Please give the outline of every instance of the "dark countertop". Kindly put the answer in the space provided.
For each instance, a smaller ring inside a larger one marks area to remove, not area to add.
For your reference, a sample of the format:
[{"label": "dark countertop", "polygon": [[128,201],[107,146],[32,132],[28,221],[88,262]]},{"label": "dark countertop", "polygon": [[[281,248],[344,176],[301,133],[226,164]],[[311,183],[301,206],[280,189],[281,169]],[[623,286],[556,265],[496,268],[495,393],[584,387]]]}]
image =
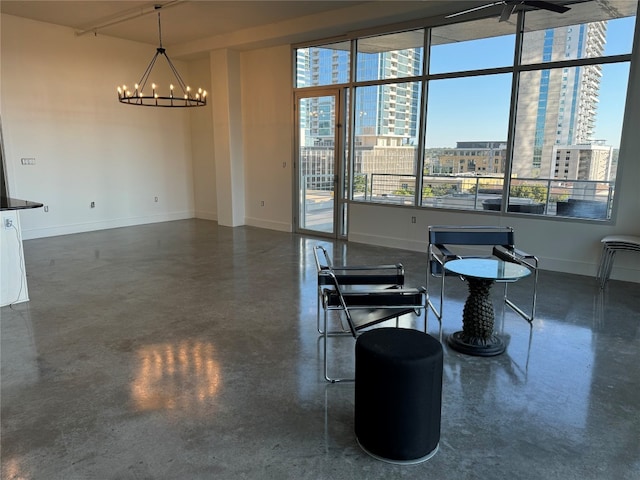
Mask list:
[{"label": "dark countertop", "polygon": [[2,196],[0,198],[0,211],[11,210],[17,210],[34,208],[38,208],[44,205],[41,203]]}]

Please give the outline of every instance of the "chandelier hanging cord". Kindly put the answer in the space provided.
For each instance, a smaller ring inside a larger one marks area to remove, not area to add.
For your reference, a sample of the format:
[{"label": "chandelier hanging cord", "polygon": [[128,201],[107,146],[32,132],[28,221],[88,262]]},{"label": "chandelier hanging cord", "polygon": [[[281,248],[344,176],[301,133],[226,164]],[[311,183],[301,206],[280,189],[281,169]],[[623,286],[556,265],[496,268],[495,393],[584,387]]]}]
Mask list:
[{"label": "chandelier hanging cord", "polygon": [[158,22],[159,42],[159,48],[161,48],[163,47],[162,42],[162,32],[161,28],[160,9],[161,7],[159,6],[154,7],[158,10]]},{"label": "chandelier hanging cord", "polygon": [[[185,107],[202,106],[206,105],[206,100],[207,92],[201,89],[194,95],[191,94],[191,89],[186,84],[166,52],[162,44],[162,35],[160,13],[161,5],[155,7],[158,11],[158,23],[159,45],[154,56],[144,72],[139,82],[134,86],[135,90],[132,92],[124,85],[118,88],[118,97],[120,102],[133,105],[148,106],[171,107]],[[152,71],[155,65],[159,55],[163,55],[167,62],[179,86],[182,90],[183,98],[178,97],[174,97],[174,84],[170,85],[170,96],[162,96],[157,93],[155,83],[152,83],[152,96],[145,96],[143,92]]]},{"label": "chandelier hanging cord", "polygon": [[145,87],[151,72],[159,55],[164,55],[170,68],[175,76],[184,94],[187,94],[188,88],[176,68],[167,54],[165,48],[163,48],[162,39],[162,33],[159,6],[155,6],[158,10],[158,26],[159,46],[156,51],[156,53],[138,83],[140,85],[140,89],[142,92]]}]

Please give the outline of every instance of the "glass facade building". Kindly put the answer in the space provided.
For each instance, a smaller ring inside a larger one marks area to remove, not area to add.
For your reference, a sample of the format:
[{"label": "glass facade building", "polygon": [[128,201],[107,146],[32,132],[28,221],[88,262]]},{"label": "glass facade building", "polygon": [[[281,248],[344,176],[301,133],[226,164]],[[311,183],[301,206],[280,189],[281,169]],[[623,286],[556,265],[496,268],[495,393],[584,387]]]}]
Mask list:
[{"label": "glass facade building", "polygon": [[[525,74],[526,80],[519,86],[519,102],[537,104],[536,118],[529,117],[527,112],[520,115],[518,121],[522,134],[515,137],[515,151],[519,153],[514,158],[513,170],[519,177],[531,177],[544,176],[552,171],[553,157],[552,153],[554,146],[586,144],[593,140],[597,112],[602,68],[598,65],[546,69]],[[527,64],[579,59],[603,55],[606,39],[607,21],[560,27],[527,33],[522,52],[522,62]],[[526,123],[535,122],[533,144],[528,137]]]}]

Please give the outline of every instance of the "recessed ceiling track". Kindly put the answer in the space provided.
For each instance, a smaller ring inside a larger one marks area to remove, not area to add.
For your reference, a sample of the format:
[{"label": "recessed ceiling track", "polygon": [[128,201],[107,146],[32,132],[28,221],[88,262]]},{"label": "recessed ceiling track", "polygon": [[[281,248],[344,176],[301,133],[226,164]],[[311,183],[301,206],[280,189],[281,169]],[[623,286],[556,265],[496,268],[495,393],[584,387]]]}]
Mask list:
[{"label": "recessed ceiling track", "polygon": [[144,16],[155,13],[160,9],[165,9],[176,6],[188,0],[172,0],[164,3],[159,2],[151,3],[146,6],[133,8],[105,18],[97,21],[91,25],[83,28],[81,31],[75,33],[76,36],[82,36],[88,33],[97,34],[99,30],[135,19]]}]

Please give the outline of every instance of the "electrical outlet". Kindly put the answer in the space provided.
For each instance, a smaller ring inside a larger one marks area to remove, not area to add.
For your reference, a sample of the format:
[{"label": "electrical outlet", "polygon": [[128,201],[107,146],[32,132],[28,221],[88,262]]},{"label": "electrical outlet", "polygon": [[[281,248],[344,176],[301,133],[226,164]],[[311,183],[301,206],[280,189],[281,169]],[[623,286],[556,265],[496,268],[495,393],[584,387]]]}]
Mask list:
[{"label": "electrical outlet", "polygon": [[261,201],[261,206],[264,207],[265,206],[265,202],[263,201]]},{"label": "electrical outlet", "polygon": [[417,217],[413,216],[411,218],[411,223],[414,224],[416,223],[416,218]]},{"label": "electrical outlet", "polygon": [[46,205],[44,207],[44,212],[49,212],[49,207],[50,206]]},{"label": "electrical outlet", "polygon": [[154,198],[154,202],[158,203],[156,202],[158,202],[158,198],[156,195]]},{"label": "electrical outlet", "polygon": [[13,220],[10,218],[5,218],[4,223],[5,229],[9,229],[13,227]]},{"label": "electrical outlet", "polygon": [[95,203],[93,200],[90,204],[90,208],[95,208]]}]

